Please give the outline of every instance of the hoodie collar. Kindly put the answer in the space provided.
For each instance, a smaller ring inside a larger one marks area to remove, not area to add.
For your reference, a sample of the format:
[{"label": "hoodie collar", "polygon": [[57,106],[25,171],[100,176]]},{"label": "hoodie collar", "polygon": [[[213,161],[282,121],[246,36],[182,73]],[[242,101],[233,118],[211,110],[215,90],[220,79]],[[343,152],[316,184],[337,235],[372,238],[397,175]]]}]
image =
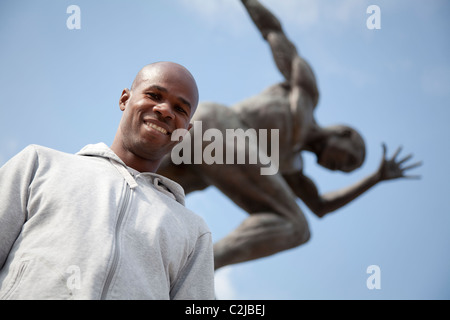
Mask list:
[{"label": "hoodie collar", "polygon": [[134,169],[127,166],[106,144],[102,143],[98,143],[96,144],[91,144],[87,145],[78,152],[77,155],[84,156],[92,156],[106,158],[125,169],[133,176],[139,175],[145,177],[151,181],[156,187],[165,189],[175,197],[176,201],[185,206],[185,196],[184,189],[177,183],[165,177],[155,173],[149,172],[145,172],[141,173]]}]

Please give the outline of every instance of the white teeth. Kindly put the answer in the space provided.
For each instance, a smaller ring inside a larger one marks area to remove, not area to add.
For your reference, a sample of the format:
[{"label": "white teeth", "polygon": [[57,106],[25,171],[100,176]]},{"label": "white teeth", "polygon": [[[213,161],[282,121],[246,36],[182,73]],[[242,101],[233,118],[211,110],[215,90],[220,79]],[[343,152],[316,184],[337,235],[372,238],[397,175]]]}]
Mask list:
[{"label": "white teeth", "polygon": [[168,133],[166,129],[165,131],[165,129],[158,126],[152,123],[146,123],[146,125],[164,134],[167,134]]}]

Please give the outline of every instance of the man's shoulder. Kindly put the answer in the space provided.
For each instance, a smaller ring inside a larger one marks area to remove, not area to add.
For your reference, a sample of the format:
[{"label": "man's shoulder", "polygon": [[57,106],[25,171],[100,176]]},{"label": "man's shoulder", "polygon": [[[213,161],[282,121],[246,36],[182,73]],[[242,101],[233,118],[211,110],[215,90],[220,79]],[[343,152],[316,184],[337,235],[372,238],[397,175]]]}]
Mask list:
[{"label": "man's shoulder", "polygon": [[211,233],[209,226],[203,216],[195,212],[189,208],[173,199],[174,202],[171,204],[175,205],[174,210],[172,210],[172,217],[182,225],[184,230],[196,238],[208,233]]},{"label": "man's shoulder", "polygon": [[17,154],[16,158],[21,161],[34,161],[40,164],[38,166],[45,166],[45,165],[54,167],[57,166],[66,166],[72,163],[73,164],[78,163],[76,164],[84,165],[87,161],[92,162],[91,160],[97,157],[82,157],[77,153],[68,152],[45,146],[37,144],[29,144]]},{"label": "man's shoulder", "polygon": [[40,155],[45,155],[47,154],[59,152],[50,148],[41,145],[35,144],[29,144],[16,154],[15,158],[23,159],[25,158],[36,157],[40,157]]},{"label": "man's shoulder", "polygon": [[206,233],[211,233],[209,226],[203,217],[199,215],[200,214],[194,212],[187,208],[185,213],[188,217],[188,219],[192,221],[195,225],[198,231],[199,236],[200,236]]},{"label": "man's shoulder", "polygon": [[14,156],[6,162],[4,166],[8,166],[11,170],[15,167],[18,171],[26,168],[33,167],[37,168],[38,167],[52,166],[56,163],[62,163],[63,155],[70,155],[69,153],[65,153],[51,148],[36,144],[29,144]]},{"label": "man's shoulder", "polygon": [[29,144],[24,148],[22,152],[30,152],[49,153],[66,153],[62,151],[61,151],[45,146],[37,144]]},{"label": "man's shoulder", "polygon": [[63,157],[71,157],[75,156],[75,154],[51,148],[46,146],[35,144],[31,144],[27,146],[21,151],[21,153],[28,154],[35,154],[40,158],[44,158]]}]

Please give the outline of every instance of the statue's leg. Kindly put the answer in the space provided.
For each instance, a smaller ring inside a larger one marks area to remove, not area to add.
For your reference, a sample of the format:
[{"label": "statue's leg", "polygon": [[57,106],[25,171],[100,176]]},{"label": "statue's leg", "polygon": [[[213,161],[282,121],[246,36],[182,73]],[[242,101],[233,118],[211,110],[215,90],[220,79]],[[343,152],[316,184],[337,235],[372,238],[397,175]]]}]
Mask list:
[{"label": "statue's leg", "polygon": [[280,174],[269,176],[260,175],[260,165],[223,165],[221,166],[204,166],[201,175],[207,175],[211,183],[215,186],[250,215],[239,227],[214,245],[215,267],[217,269],[226,265],[247,261],[271,255],[281,251],[295,247],[307,241],[310,235],[307,221],[302,211],[296,203],[296,198]]}]

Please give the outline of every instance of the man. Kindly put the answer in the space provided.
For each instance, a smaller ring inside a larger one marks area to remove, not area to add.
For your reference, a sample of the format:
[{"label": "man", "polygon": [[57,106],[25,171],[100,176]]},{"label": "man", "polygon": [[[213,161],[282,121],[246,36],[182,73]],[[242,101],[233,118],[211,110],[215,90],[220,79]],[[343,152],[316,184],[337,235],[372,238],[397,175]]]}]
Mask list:
[{"label": "man", "polygon": [[111,148],[103,144],[89,145],[74,156],[39,146],[29,146],[0,169],[0,298],[5,299],[214,299],[213,279],[214,273],[211,234],[203,220],[184,207],[184,191],[178,184],[155,173],[163,157],[177,142],[171,141],[171,133],[177,129],[189,129],[191,118],[198,104],[198,90],[194,79],[187,69],[172,62],[160,62],[146,66],[139,72],[130,89],[123,90],[119,103],[123,115]]},{"label": "man", "polygon": [[[386,159],[386,146],[380,167],[375,173],[352,186],[329,194],[320,195],[314,182],[303,173],[301,151],[310,151],[317,155],[318,163],[328,169],[350,172],[362,165],[365,157],[365,146],[362,137],[352,128],[340,125],[323,128],[316,123],[313,113],[319,99],[319,93],[314,75],[309,65],[298,53],[295,47],[285,35],[277,18],[256,0],[242,0],[251,18],[271,48],[276,65],[285,78],[286,82],[272,86],[260,94],[230,108],[214,103],[201,103],[194,119],[202,122],[202,129],[216,128],[225,133],[226,129],[242,128],[262,129],[279,129],[279,172],[274,175],[260,175],[263,164],[184,164],[175,166],[167,156],[158,172],[172,178],[181,184],[187,193],[214,185],[250,215],[239,227],[214,245],[215,268],[259,258],[301,245],[309,239],[310,233],[305,215],[296,203],[297,196],[319,217],[342,207],[381,181],[405,177],[405,171],[419,164],[401,168],[402,164],[412,157],[408,156],[398,161],[399,149],[391,159]],[[246,145],[234,146],[234,152],[248,154],[258,147]],[[190,135],[196,137],[194,128]],[[204,142],[203,149],[209,144]],[[256,150],[261,154],[265,150]],[[269,145],[266,150],[273,150]]]}]

